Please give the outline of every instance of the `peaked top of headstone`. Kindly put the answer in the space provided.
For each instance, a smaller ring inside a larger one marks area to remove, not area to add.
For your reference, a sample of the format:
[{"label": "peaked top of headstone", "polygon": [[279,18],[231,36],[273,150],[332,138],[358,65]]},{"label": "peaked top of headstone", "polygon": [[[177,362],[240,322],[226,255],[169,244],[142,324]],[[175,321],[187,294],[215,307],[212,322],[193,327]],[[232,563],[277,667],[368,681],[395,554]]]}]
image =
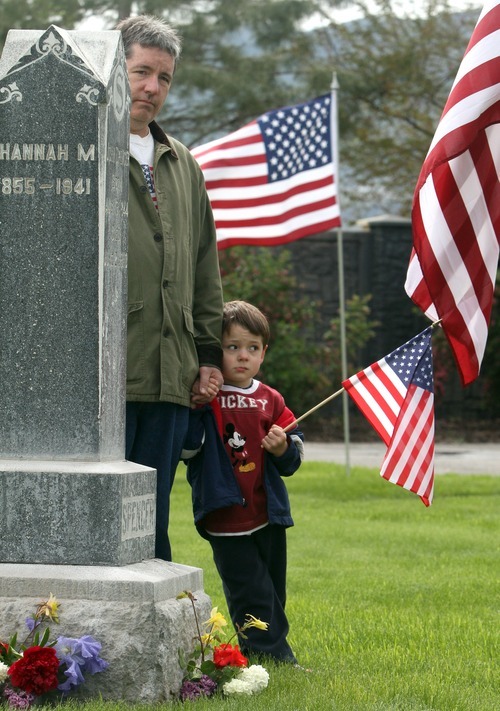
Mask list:
[{"label": "peaked top of headstone", "polygon": [[123,46],[121,42],[121,33],[117,30],[106,30],[97,32],[79,31],[69,31],[52,25],[46,30],[9,30],[3,52],[0,58],[0,79],[10,74],[14,75],[26,65],[41,58],[50,52],[87,74],[92,74],[105,85],[107,85],[115,63],[117,54],[123,52]]}]

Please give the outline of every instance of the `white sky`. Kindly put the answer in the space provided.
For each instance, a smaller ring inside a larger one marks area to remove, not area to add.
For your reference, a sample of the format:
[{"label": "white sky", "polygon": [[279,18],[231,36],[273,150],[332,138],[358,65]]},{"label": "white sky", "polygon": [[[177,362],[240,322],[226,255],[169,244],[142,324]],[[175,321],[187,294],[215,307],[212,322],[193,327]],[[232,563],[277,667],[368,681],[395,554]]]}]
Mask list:
[{"label": "white sky", "polygon": [[[394,0],[394,8],[396,12],[399,6],[401,15],[413,15],[417,14],[423,10],[424,4],[423,0]],[[339,23],[350,21],[362,17],[362,13],[355,8],[346,8],[331,11],[331,16]],[[451,0],[450,5],[451,9],[460,10],[464,10],[468,8],[478,8],[478,17],[483,4],[481,0]],[[307,25],[311,27],[317,25],[317,21],[313,20]]]},{"label": "white sky", "polygon": [[[424,4],[422,0],[394,0],[394,8],[401,7],[401,14],[416,14],[422,9]],[[102,16],[94,16],[87,19],[79,25],[78,29],[95,31],[104,29],[106,19]],[[346,22],[361,17],[361,14],[355,9],[346,9],[340,10],[332,10],[332,17],[338,22]],[[479,17],[480,8],[482,8],[482,0],[452,0],[450,3],[451,9],[462,10],[469,8],[477,8]],[[318,23],[317,18],[304,26],[309,27],[317,26]]]}]

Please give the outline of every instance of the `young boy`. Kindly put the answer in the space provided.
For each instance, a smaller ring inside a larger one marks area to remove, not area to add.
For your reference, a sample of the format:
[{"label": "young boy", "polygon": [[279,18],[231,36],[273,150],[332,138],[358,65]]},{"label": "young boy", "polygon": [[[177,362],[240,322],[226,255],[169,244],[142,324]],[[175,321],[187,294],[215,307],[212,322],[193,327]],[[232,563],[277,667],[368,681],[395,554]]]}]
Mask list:
[{"label": "young boy", "polygon": [[187,458],[198,452],[188,463],[188,479],[192,487],[194,517],[199,533],[210,542],[216,567],[221,577],[230,615],[236,629],[243,625],[246,615],[250,614],[269,624],[268,631],[250,627],[240,642],[241,651],[251,656],[269,656],[281,662],[297,663],[287,639],[289,625],[285,613],[286,591],[286,528],[293,525],[287,491],[282,478],[297,471],[303,457],[302,433],[296,427],[286,434],[284,428],[296,420],[278,392],[255,378],[265,357],[270,335],[267,319],[258,308],[244,301],[232,301],[224,305],[222,342],[224,384],[212,405],[193,411],[192,426],[183,457]]}]

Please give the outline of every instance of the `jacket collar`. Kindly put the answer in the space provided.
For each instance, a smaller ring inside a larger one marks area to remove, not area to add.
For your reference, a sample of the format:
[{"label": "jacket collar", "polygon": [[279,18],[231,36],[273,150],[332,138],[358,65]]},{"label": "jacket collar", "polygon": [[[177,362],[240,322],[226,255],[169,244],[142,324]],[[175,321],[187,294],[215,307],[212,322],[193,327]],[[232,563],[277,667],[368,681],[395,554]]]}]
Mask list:
[{"label": "jacket collar", "polygon": [[174,158],[178,159],[178,156],[169,139],[167,135],[159,125],[154,121],[149,124],[149,128],[153,137],[155,141],[161,143],[170,149],[171,153]]}]

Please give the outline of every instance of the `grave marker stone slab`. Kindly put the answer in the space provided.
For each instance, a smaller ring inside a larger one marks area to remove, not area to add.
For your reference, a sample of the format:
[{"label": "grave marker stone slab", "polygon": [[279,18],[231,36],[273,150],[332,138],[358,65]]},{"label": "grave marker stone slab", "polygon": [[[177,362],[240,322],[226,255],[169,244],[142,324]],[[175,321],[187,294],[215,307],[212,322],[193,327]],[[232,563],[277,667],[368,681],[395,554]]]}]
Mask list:
[{"label": "grave marker stone slab", "polygon": [[[128,175],[128,154],[130,98],[121,34],[116,31],[93,33],[68,32],[53,25],[45,31],[10,31],[0,63],[0,420],[0,512],[7,525],[0,542],[0,561],[88,565],[123,565],[154,557],[155,471],[124,461]],[[23,521],[23,536],[18,535],[18,522]]]},{"label": "grave marker stone slab", "polygon": [[33,43],[26,51],[26,37],[19,30],[11,48],[8,41],[0,66],[6,70],[0,81],[0,333],[0,458],[19,457],[46,459],[114,459],[123,457],[123,432],[125,312],[128,177],[128,124],[129,96],[119,32],[73,35],[53,26],[43,33],[30,32]]}]

